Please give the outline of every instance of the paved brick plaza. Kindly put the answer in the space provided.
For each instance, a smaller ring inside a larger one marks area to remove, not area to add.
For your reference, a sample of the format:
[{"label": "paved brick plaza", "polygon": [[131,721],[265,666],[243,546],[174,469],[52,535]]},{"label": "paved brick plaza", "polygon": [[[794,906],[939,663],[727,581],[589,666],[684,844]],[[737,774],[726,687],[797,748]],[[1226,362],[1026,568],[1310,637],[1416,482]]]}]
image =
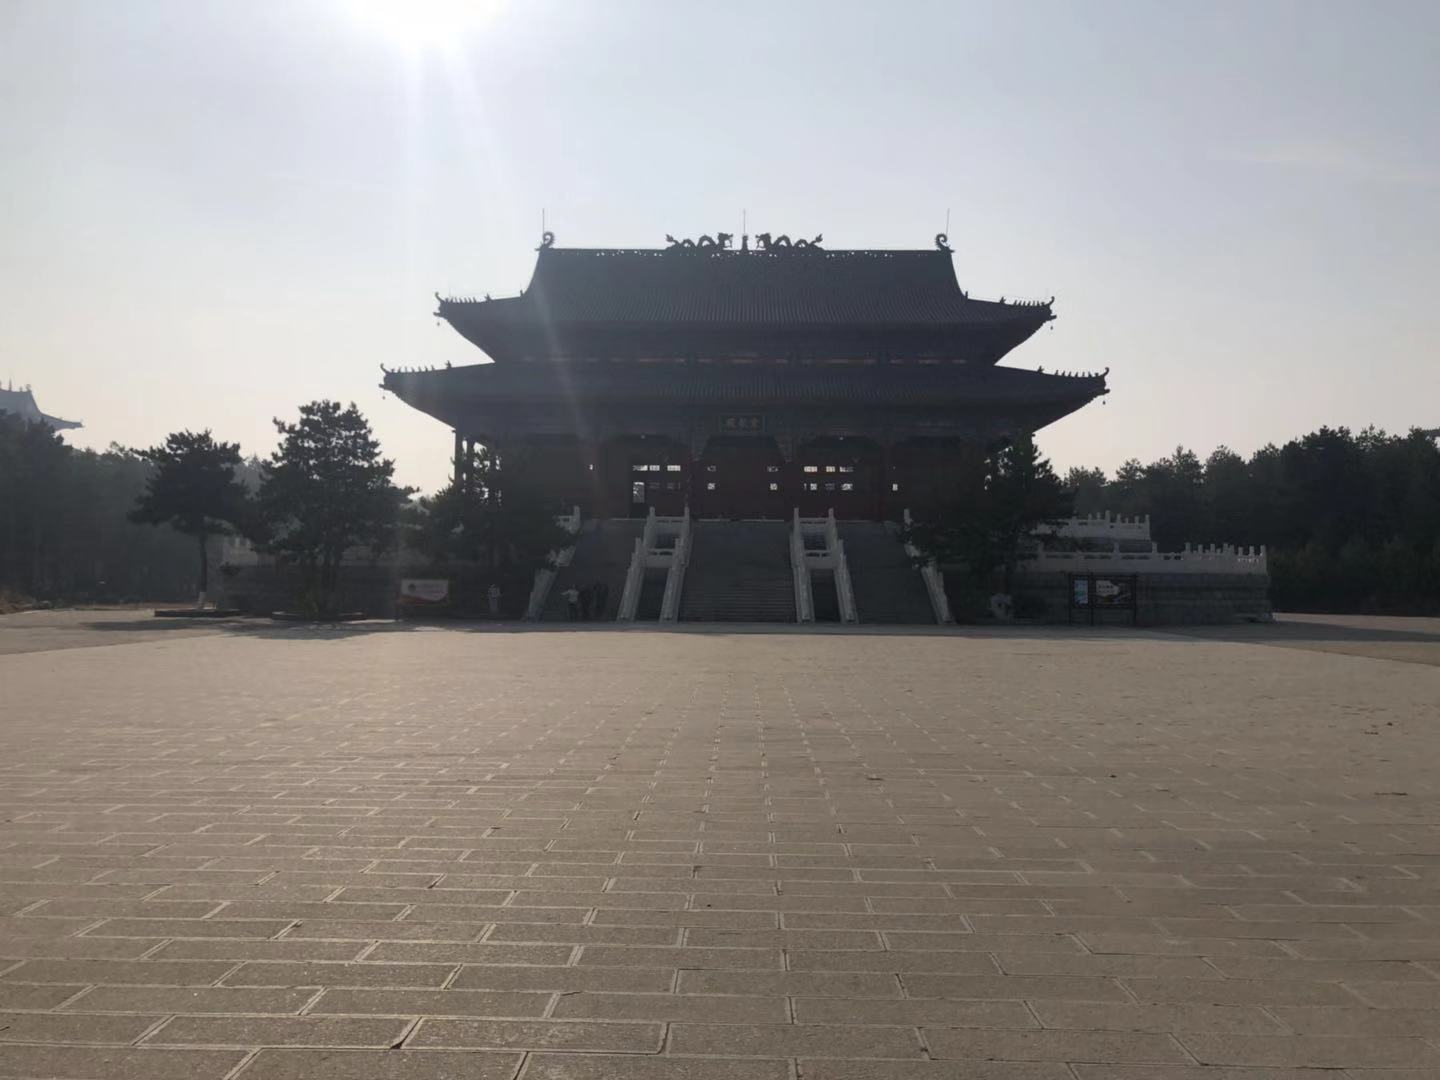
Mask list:
[{"label": "paved brick plaza", "polygon": [[133,616],[0,618],[0,1077],[172,1080],[787,1080],[1181,1080],[1418,1079],[1440,1075],[1440,638],[1408,637],[1414,663],[1278,636],[1067,632],[884,634],[235,630],[156,625]]}]

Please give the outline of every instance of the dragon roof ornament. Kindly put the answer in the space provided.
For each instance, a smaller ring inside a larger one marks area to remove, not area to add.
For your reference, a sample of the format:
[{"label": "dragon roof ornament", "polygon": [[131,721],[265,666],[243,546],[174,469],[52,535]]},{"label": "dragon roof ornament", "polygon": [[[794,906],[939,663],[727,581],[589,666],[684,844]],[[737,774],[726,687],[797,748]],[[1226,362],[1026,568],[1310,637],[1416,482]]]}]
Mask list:
[{"label": "dragon roof ornament", "polygon": [[678,239],[667,233],[665,238],[669,246],[666,250],[673,251],[703,251],[716,252],[729,249],[734,235],[724,232],[718,232],[715,237],[703,235],[696,240],[687,238],[683,239]]},{"label": "dragon roof ornament", "polygon": [[761,233],[755,236],[760,249],[767,252],[821,250],[820,245],[823,239],[823,234],[817,234],[813,240],[800,239],[792,242],[790,236],[783,234],[772,238],[770,233]]}]

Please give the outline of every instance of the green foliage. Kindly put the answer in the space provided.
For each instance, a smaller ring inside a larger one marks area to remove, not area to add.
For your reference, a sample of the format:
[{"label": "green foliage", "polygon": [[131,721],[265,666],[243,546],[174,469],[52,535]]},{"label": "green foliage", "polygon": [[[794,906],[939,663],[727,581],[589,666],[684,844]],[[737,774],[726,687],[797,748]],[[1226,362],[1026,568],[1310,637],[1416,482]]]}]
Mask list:
[{"label": "green foliage", "polygon": [[1032,438],[1026,436],[988,454],[978,475],[960,478],[959,498],[932,517],[914,522],[906,538],[925,554],[943,564],[964,564],[975,578],[987,581],[997,569],[1004,568],[1005,591],[1010,592],[1010,577],[1030,534],[1039,526],[1064,519],[1073,512],[1074,496],[1056,475],[1049,461],[1041,456]]},{"label": "green foliage", "polygon": [[476,447],[471,453],[463,480],[454,480],[430,498],[421,500],[407,536],[408,544],[437,562],[452,560],[474,562],[487,569],[505,572],[505,576],[528,577],[548,563],[551,553],[569,542],[568,534],[556,523],[556,507],[537,495],[535,486],[527,483],[524,457],[502,460],[489,448]]},{"label": "green foliage", "polygon": [[1104,471],[1098,468],[1071,467],[1066,474],[1062,484],[1074,494],[1074,513],[1081,515],[1099,514],[1107,509],[1105,502],[1106,477]]},{"label": "green foliage", "polygon": [[154,467],[134,451],[114,445],[104,453],[77,450],[65,444],[48,425],[30,423],[11,415],[0,415],[0,589],[46,601],[174,600],[194,585],[195,563],[194,542],[167,526],[152,528],[133,523],[127,516],[145,490]]},{"label": "green foliage", "polygon": [[374,558],[392,549],[409,492],[393,484],[394,462],[383,457],[368,422],[353,403],[343,409],[338,402],[323,400],[301,406],[298,422],[274,421],[282,443],[262,467],[258,499],[262,541],[267,549],[299,566],[319,608],[328,613],[335,591],[340,563],[347,553],[363,548]]},{"label": "green foliage", "polygon": [[187,430],[170,434],[165,443],[137,453],[153,466],[129,519],[152,526],[165,524],[196,540],[199,559],[198,592],[203,595],[208,585],[208,537],[226,534],[243,525],[250,517],[249,496],[236,474],[242,464],[238,444],[216,442],[209,430],[197,434]]},{"label": "green foliage", "polygon": [[1072,469],[1067,477],[1086,513],[1105,508],[1125,515],[1152,515],[1152,534],[1163,550],[1175,550],[1185,543],[1230,543],[1267,546],[1274,604],[1280,610],[1440,612],[1440,451],[1433,436],[1415,429],[1403,437],[1368,428],[1356,434],[1345,428],[1323,428],[1280,446],[1266,445],[1247,460],[1225,447],[1217,448],[1202,464],[1185,448],[1147,466],[1130,460],[1096,491],[1093,470]]}]

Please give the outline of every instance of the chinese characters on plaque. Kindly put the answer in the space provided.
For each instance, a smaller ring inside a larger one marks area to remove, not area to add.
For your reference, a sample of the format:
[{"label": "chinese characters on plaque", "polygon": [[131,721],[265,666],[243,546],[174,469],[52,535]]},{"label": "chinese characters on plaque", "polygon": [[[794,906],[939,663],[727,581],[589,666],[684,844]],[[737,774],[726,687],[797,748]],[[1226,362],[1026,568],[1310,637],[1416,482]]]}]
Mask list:
[{"label": "chinese characters on plaque", "polygon": [[722,431],[729,433],[748,433],[759,432],[764,429],[764,421],[762,415],[748,414],[746,415],[725,415],[720,418],[719,426]]}]

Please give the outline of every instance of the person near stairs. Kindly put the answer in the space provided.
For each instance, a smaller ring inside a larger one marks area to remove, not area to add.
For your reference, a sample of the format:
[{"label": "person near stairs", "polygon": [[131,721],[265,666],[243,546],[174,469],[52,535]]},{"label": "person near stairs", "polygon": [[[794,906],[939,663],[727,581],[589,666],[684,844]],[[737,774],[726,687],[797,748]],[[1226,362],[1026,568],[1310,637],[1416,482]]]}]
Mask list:
[{"label": "person near stairs", "polygon": [[577,621],[580,616],[579,602],[581,593],[573,584],[561,593],[566,602],[569,621]]}]

